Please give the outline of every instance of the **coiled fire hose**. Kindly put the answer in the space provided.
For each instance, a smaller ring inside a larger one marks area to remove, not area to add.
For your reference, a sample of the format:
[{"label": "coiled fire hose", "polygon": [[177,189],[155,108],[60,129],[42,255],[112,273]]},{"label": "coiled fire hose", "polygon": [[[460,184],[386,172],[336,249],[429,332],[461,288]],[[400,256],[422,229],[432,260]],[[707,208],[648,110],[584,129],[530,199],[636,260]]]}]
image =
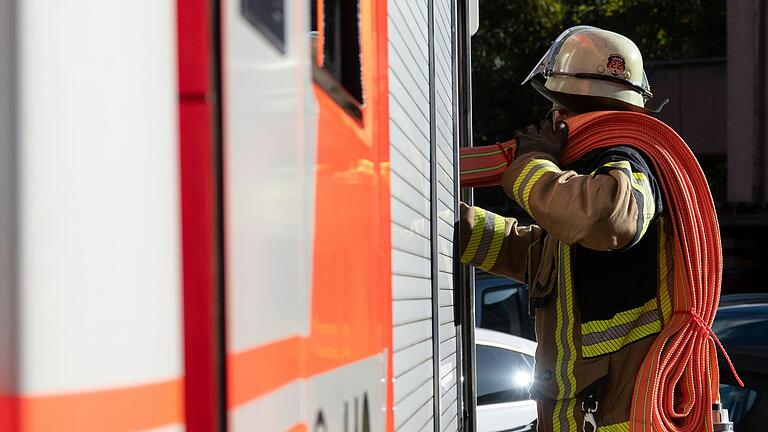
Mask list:
[{"label": "coiled fire hose", "polygon": [[[716,345],[721,349],[739,385],[743,385],[724,349],[710,328],[716,313],[720,296],[722,268],[722,254],[720,233],[713,201],[704,175],[695,157],[683,140],[663,122],[643,114],[628,112],[596,112],[568,117],[569,137],[560,162],[566,166],[593,149],[621,145],[633,147],[648,156],[658,177],[672,224],[674,237],[674,263],[675,279],[672,303],[673,312],[644,359],[635,383],[630,422],[630,431],[655,431],[690,432],[713,431],[711,404],[719,400],[719,380]],[[511,141],[503,144],[462,149],[460,163],[461,187],[473,187],[500,184],[501,176],[509,163],[516,144]]]}]

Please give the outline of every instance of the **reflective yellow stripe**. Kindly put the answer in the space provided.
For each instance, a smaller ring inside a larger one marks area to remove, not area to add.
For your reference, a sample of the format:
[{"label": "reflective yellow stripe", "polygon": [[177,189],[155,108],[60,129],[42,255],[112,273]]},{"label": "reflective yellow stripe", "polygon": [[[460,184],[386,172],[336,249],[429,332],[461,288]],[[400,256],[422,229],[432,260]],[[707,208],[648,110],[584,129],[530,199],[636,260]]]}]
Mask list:
[{"label": "reflective yellow stripe", "polygon": [[613,327],[623,324],[627,324],[636,321],[643,313],[655,310],[657,307],[657,300],[653,298],[642,306],[618,313],[611,319],[591,321],[581,324],[581,330],[582,334],[601,332]]},{"label": "reflective yellow stripe", "polygon": [[639,216],[641,224],[641,229],[639,234],[636,238],[641,238],[646,232],[655,213],[655,202],[650,182],[645,174],[640,172],[633,172],[629,161],[614,161],[605,163],[602,167],[612,167],[628,171],[624,173],[629,176],[630,183],[633,188],[640,193],[643,198],[642,209],[638,203]]},{"label": "reflective yellow stripe", "polygon": [[531,212],[529,198],[531,190],[534,185],[545,173],[549,172],[558,173],[560,171],[554,163],[546,160],[541,160],[534,169],[538,169],[524,186],[524,190],[521,204],[527,210],[530,215]]},{"label": "reflective yellow stripe", "polygon": [[485,224],[486,212],[482,208],[475,207],[474,222],[469,242],[465,251],[462,255],[461,260],[464,263],[469,263],[474,257],[476,253],[482,237],[484,224]]},{"label": "reflective yellow stripe", "polygon": [[585,357],[593,357],[606,354],[617,351],[629,344],[643,338],[661,332],[661,324],[658,320],[653,322],[639,327],[633,328],[625,337],[610,340],[587,346],[582,346],[582,355]]},{"label": "reflective yellow stripe", "polygon": [[576,404],[574,397],[576,392],[576,383],[574,371],[574,367],[576,356],[574,336],[574,299],[571,270],[570,255],[570,246],[560,243],[558,249],[558,290],[556,300],[556,328],[555,341],[556,349],[555,374],[557,389],[557,402],[553,421],[555,425],[554,430],[566,432],[577,430],[577,426],[574,411]]},{"label": "reflective yellow stripe", "polygon": [[638,190],[643,197],[643,204],[642,213],[637,216],[642,218],[642,228],[640,236],[638,238],[642,237],[646,231],[655,213],[655,203],[650,183],[647,178],[643,173],[633,172],[632,185],[636,190]]},{"label": "reflective yellow stripe", "polygon": [[533,159],[526,165],[520,174],[515,181],[514,186],[512,193],[513,193],[513,197],[519,204],[522,198],[517,196],[517,192],[524,179],[530,171],[536,164],[537,160]]},{"label": "reflective yellow stripe", "polygon": [[572,392],[575,392],[576,384],[574,369],[576,354],[574,336],[575,321],[572,277],[571,270],[571,255],[570,257],[571,248],[567,245],[563,245],[564,251],[565,276],[566,288],[566,295],[567,313],[570,323],[567,329],[567,338],[570,354],[567,365],[567,375],[571,386]]},{"label": "reflective yellow stripe", "polygon": [[583,357],[593,357],[617,351],[629,344],[650,335],[657,333],[662,329],[657,308],[657,300],[654,298],[642,306],[616,314],[613,318],[606,320],[592,321],[581,324],[582,352]]},{"label": "reflective yellow stripe", "polygon": [[497,215],[494,220],[494,226],[493,239],[484,261],[479,267],[483,270],[490,270],[496,262],[504,238],[505,230],[505,218]]},{"label": "reflective yellow stripe", "polygon": [[557,399],[555,403],[553,414],[553,431],[557,432],[562,431],[568,431],[567,426],[562,423],[560,414],[564,408],[565,402],[567,402],[561,399]]},{"label": "reflective yellow stripe", "polygon": [[605,426],[599,426],[596,432],[629,432],[630,428],[629,421]]},{"label": "reflective yellow stripe", "polygon": [[603,165],[603,167],[614,167],[629,170],[627,171],[632,172],[631,166],[629,162],[630,161],[622,160],[620,161],[616,161],[608,162]]},{"label": "reflective yellow stripe", "polygon": [[575,411],[577,407],[577,401],[574,397],[570,399],[560,399],[555,401],[555,405],[553,413],[553,426],[552,430],[555,432],[573,432],[578,430],[575,414]]},{"label": "reflective yellow stripe", "polygon": [[665,324],[669,322],[672,311],[671,301],[669,292],[672,272],[671,265],[671,250],[668,250],[669,243],[667,238],[665,218],[661,218],[659,222],[658,254],[659,258],[659,295],[663,320]]},{"label": "reflective yellow stripe", "polygon": [[[559,400],[565,398],[565,380],[560,370],[564,360],[564,345],[561,336],[565,330],[564,325],[565,320],[564,315],[564,308],[561,306],[562,302],[560,297],[564,295],[563,291],[562,274],[558,278],[558,293],[556,301],[556,330],[555,334],[556,350],[557,353],[555,366],[556,370],[556,383],[558,391],[557,398]],[[564,271],[562,263],[563,248],[561,243],[558,252],[558,270],[561,274]]]}]

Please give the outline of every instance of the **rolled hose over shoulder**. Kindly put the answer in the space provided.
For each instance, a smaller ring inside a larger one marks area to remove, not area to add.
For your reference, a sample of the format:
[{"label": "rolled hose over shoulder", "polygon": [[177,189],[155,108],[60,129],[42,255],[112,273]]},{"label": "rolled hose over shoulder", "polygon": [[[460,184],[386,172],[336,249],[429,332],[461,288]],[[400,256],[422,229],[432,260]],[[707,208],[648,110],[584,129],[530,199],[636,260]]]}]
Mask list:
[{"label": "rolled hose over shoulder", "polygon": [[[713,430],[711,411],[712,403],[719,400],[719,377],[716,348],[717,339],[710,329],[719,303],[722,272],[722,247],[716,212],[706,179],[695,157],[683,140],[663,122],[644,114],[629,112],[605,112],[581,114],[568,119],[569,137],[560,162],[567,165],[594,149],[622,145],[636,148],[647,156],[658,177],[673,228],[675,285],[672,301],[673,313],[662,329],[645,358],[636,379],[630,422],[630,431],[675,431],[696,432]],[[460,162],[461,187],[474,187],[498,184],[510,160],[510,149],[514,149],[515,141],[501,144],[462,150]]]}]

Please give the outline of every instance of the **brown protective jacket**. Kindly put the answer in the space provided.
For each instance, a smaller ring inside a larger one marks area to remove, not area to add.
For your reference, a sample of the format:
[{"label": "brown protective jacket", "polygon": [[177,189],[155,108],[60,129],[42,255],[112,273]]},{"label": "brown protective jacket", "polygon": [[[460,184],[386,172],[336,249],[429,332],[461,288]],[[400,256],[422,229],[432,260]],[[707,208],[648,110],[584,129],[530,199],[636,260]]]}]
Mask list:
[{"label": "brown protective jacket", "polygon": [[561,170],[552,158],[544,153],[526,153],[515,160],[505,172],[502,185],[506,193],[532,216],[537,225],[520,226],[515,218],[504,218],[479,208],[462,205],[458,229],[461,261],[498,275],[502,275],[529,284],[530,310],[536,317],[537,347],[534,382],[531,392],[539,407],[539,431],[580,431],[583,419],[581,401],[589,396],[596,397],[599,404],[594,415],[600,431],[627,431],[634,380],[646,353],[670,312],[671,256],[670,234],[662,214],[661,195],[653,174],[641,154],[624,146],[586,155],[572,170]]}]

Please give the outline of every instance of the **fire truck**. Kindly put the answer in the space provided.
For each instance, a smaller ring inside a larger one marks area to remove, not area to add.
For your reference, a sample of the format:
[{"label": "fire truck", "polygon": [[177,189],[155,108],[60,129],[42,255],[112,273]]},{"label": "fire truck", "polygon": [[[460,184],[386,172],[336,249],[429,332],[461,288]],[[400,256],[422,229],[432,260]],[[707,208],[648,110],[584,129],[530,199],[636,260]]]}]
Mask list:
[{"label": "fire truck", "polygon": [[0,391],[0,431],[230,430],[235,431],[452,431],[473,429],[474,395],[471,275],[454,261],[453,225],[460,195],[457,172],[458,148],[471,142],[470,37],[477,25],[477,0],[60,0],[0,0]]}]

